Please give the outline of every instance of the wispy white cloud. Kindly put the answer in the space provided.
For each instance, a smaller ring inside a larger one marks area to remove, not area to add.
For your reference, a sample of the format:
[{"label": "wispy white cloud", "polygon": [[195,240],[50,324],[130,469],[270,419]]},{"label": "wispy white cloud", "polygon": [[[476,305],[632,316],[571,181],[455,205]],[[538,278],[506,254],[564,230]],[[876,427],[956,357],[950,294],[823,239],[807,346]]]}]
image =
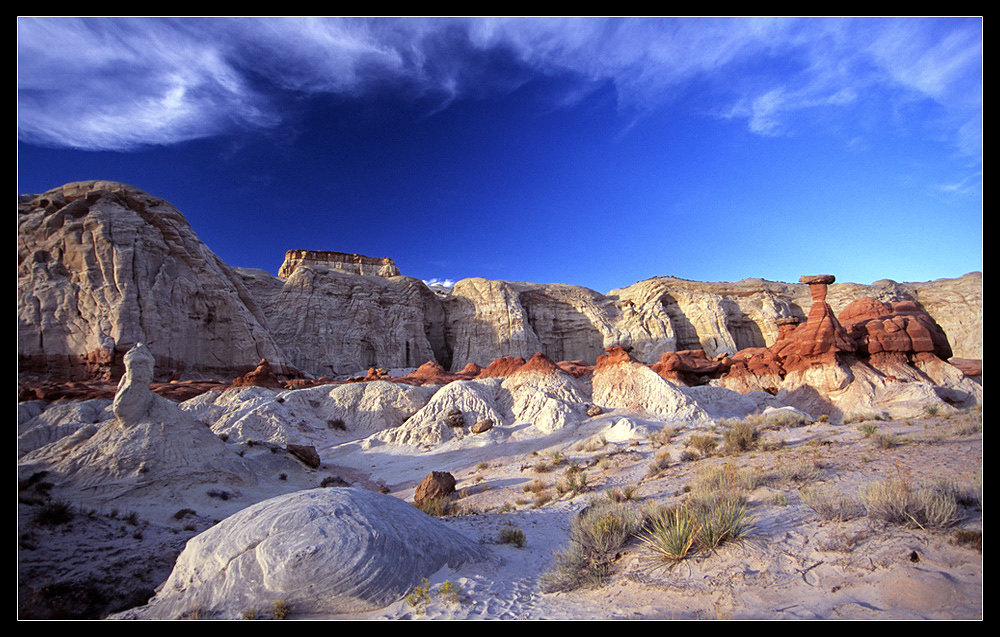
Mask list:
[{"label": "wispy white cloud", "polygon": [[437,278],[433,278],[429,280],[423,280],[423,283],[429,287],[435,285],[442,286],[447,288],[451,288],[455,286],[456,281],[449,278],[441,279]]},{"label": "wispy white cloud", "polygon": [[[552,97],[554,105],[570,105],[609,82],[616,91],[619,106],[630,118],[690,93],[695,85],[715,102],[707,110],[723,117],[745,119],[749,130],[765,136],[791,132],[798,117],[817,107],[844,107],[865,99],[929,99],[943,107],[942,124],[965,153],[981,148],[982,22],[975,20],[695,19],[498,18],[484,19],[104,19],[18,18],[18,126],[20,139],[40,144],[97,149],[126,149],[149,144],[169,144],[248,127],[270,127],[281,122],[283,96],[324,93],[351,96],[390,91],[413,97],[433,97],[441,110],[457,99],[510,90],[539,75],[567,77],[563,94]],[[504,59],[501,74],[489,62]]]}]

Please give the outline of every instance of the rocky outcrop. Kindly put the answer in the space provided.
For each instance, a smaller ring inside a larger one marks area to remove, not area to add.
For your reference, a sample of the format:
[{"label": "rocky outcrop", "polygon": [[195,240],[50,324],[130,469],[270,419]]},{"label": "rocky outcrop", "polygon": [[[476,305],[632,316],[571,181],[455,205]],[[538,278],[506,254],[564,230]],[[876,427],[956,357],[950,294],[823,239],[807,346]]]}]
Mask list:
[{"label": "rocky outcrop", "polygon": [[872,297],[859,298],[847,305],[837,318],[827,302],[828,287],[835,280],[832,275],[802,276],[802,283],[809,286],[812,302],[808,319],[797,326],[785,322],[776,343],[767,349],[752,348],[739,353],[727,362],[729,370],[720,380],[722,386],[739,391],[763,389],[776,394],[780,400],[813,414],[826,414],[839,418],[868,409],[904,417],[918,413],[928,405],[936,408],[967,407],[981,402],[981,386],[941,360],[952,353],[944,332],[932,318],[912,301],[884,302]]},{"label": "rocky outcrop", "polygon": [[359,255],[328,251],[289,250],[285,256],[285,260],[278,272],[278,278],[289,279],[297,268],[304,265],[324,267],[365,276],[372,276],[391,277],[400,276],[400,271],[392,259],[388,258],[376,258]]},{"label": "rocky outcrop", "polygon": [[69,184],[36,196],[23,197],[18,206],[18,349],[19,371],[22,381],[49,380],[118,379],[123,371],[122,356],[137,343],[144,342],[157,360],[156,377],[229,377],[252,370],[264,356],[281,371],[292,371],[266,327],[264,316],[238,276],[199,240],[184,217],[169,203],[119,182],[93,181]]}]

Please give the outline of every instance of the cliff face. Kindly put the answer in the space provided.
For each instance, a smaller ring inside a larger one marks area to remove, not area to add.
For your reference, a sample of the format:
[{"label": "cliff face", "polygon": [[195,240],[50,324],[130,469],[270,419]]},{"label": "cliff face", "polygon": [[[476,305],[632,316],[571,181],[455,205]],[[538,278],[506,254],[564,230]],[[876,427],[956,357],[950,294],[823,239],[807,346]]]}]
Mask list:
[{"label": "cliff face", "polygon": [[282,267],[289,275],[284,279],[274,277],[263,271],[240,271],[244,281],[258,299],[275,340],[296,367],[316,376],[331,376],[360,373],[371,367],[415,367],[425,362],[447,357],[443,333],[444,317],[440,299],[420,281],[409,277],[354,274],[323,262],[300,262],[292,269]]},{"label": "cliff face", "polygon": [[266,328],[264,315],[237,275],[198,239],[183,216],[170,204],[122,183],[96,181],[73,183],[36,196],[23,197],[18,205],[18,356],[22,378],[71,380],[120,377],[123,354],[140,341],[146,344],[157,360],[156,376],[230,376],[252,370],[263,357],[281,369],[288,363]]},{"label": "cliff face", "polygon": [[[391,259],[334,252],[290,250],[277,277],[261,270],[231,269],[197,239],[184,217],[168,203],[128,186],[111,182],[79,182],[19,201],[18,326],[20,375],[26,381],[119,377],[121,356],[137,342],[145,342],[157,359],[157,375],[232,377],[250,371],[265,357],[280,375],[298,369],[314,376],[356,374],[370,367],[414,367],[432,360],[454,371],[505,356],[527,358],[540,351],[555,360],[594,361],[607,347],[622,346],[637,360],[652,365],[666,352],[702,349],[709,358],[772,345],[779,339],[779,323],[805,319],[813,304],[808,286],[751,279],[730,283],[703,283],[661,276],[603,294],[578,286],[469,279],[458,282],[448,294],[435,294],[417,279],[402,276]],[[974,273],[958,279],[920,283],[830,284],[825,302],[835,315],[857,298],[872,297],[883,303],[914,302],[942,326],[956,357],[982,359],[982,274]]]}]

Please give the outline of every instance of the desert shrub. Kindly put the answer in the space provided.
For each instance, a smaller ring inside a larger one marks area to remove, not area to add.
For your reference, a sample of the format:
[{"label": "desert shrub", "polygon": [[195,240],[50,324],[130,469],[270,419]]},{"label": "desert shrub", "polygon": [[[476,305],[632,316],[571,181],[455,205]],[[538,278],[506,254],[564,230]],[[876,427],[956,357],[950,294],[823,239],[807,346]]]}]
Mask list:
[{"label": "desert shrub", "polygon": [[698,534],[698,525],[684,508],[671,508],[664,510],[653,516],[647,525],[647,531],[639,536],[641,541],[654,550],[663,560],[676,561],[686,558],[692,549]]},{"label": "desert shrub", "polygon": [[740,421],[727,428],[723,433],[723,442],[725,451],[731,454],[745,452],[755,448],[757,445],[760,434],[758,428],[753,424],[747,421]]},{"label": "desert shrub", "polygon": [[676,436],[678,432],[677,428],[673,427],[665,426],[661,430],[651,433],[649,437],[650,442],[655,446],[663,446],[669,444],[674,436]]},{"label": "desert shrub", "polygon": [[622,487],[607,487],[605,490],[605,497],[611,502],[620,503],[634,499],[638,489],[637,485],[627,485]]},{"label": "desert shrub", "polygon": [[438,497],[424,500],[418,507],[424,513],[433,517],[442,517],[450,515],[454,513],[454,503],[450,497]]},{"label": "desert shrub", "polygon": [[871,439],[874,445],[881,449],[886,450],[894,447],[899,444],[899,440],[895,435],[890,432],[882,433],[881,432],[874,435]]},{"label": "desert shrub", "polygon": [[804,488],[799,492],[803,503],[825,520],[838,521],[843,521],[857,517],[861,513],[858,502],[837,491],[818,487]]},{"label": "desert shrub", "polygon": [[338,476],[325,476],[320,484],[320,488],[342,487],[346,487],[351,486],[347,482]]},{"label": "desert shrub", "polygon": [[877,434],[879,430],[876,424],[870,423],[863,423],[858,426],[858,430],[862,433],[865,438],[870,438]]},{"label": "desert shrub", "polygon": [[696,434],[691,436],[688,442],[691,446],[703,456],[709,456],[714,452],[718,445],[717,439],[712,436],[706,435],[698,435]]},{"label": "desert shrub", "polygon": [[923,408],[924,413],[929,416],[935,416],[939,414],[940,410],[939,405],[925,405]]},{"label": "desert shrub", "polygon": [[752,523],[746,512],[746,497],[739,493],[719,491],[711,494],[693,497],[685,503],[685,508],[698,526],[697,540],[701,548],[712,551],[725,542],[739,540],[746,536],[753,528]]},{"label": "desert shrub", "polygon": [[877,412],[861,412],[859,413],[850,414],[844,417],[843,424],[852,424],[857,422],[876,421],[883,421],[887,419],[884,414]]},{"label": "desert shrub", "polygon": [[533,499],[532,504],[534,508],[539,508],[552,501],[553,497],[551,493],[547,491],[536,492]]},{"label": "desert shrub", "polygon": [[188,508],[182,508],[176,512],[173,516],[176,520],[180,520],[184,518],[184,517],[196,515],[196,511],[192,509]]},{"label": "desert shrub", "polygon": [[426,607],[432,600],[429,582],[427,578],[423,578],[420,585],[415,586],[413,590],[404,597],[405,600],[417,613],[422,615],[426,611]]},{"label": "desert shrub", "polygon": [[446,602],[456,604],[460,604],[462,600],[462,596],[464,592],[463,588],[459,585],[448,580],[446,580],[437,588],[436,593]]},{"label": "desert shrub", "polygon": [[326,421],[328,428],[332,430],[342,431],[346,431],[347,429],[345,422],[339,418],[333,418]]},{"label": "desert shrub", "polygon": [[569,546],[563,551],[557,552],[555,565],[542,578],[543,589],[547,592],[567,591],[586,586],[591,587],[600,586],[608,575],[619,551],[642,526],[643,518],[631,505],[606,501],[597,501],[574,519],[571,526]]},{"label": "desert shrub", "polygon": [[274,602],[273,607],[273,617],[278,620],[283,620],[287,618],[290,612],[290,608],[284,598],[282,598]]},{"label": "desert shrub", "polygon": [[710,495],[720,492],[731,492],[741,494],[752,491],[758,487],[763,485],[769,480],[769,476],[763,472],[752,468],[738,468],[728,463],[720,467],[710,468],[699,472],[692,487],[692,495],[696,498],[706,495]]},{"label": "desert shrub", "polygon": [[572,493],[574,497],[588,491],[587,475],[581,471],[567,472],[565,481],[561,482],[557,485],[557,492],[561,495],[568,493]]},{"label": "desert shrub", "polygon": [[540,480],[536,479],[531,482],[527,484],[522,487],[523,492],[528,493],[538,493],[544,491],[548,486]]},{"label": "desert shrub", "polygon": [[961,545],[968,546],[982,553],[982,531],[971,531],[959,529],[954,532],[954,543]]},{"label": "desert shrub", "polygon": [[502,544],[512,544],[518,548],[523,548],[525,541],[525,535],[523,531],[515,526],[511,525],[502,527],[498,533],[497,541]]},{"label": "desert shrub", "polygon": [[648,514],[645,532],[639,536],[643,542],[654,550],[658,557],[668,561],[682,560],[696,551],[713,551],[724,543],[740,541],[754,529],[753,520],[746,512],[746,498],[740,493],[732,491],[713,491],[694,494],[677,507],[655,509]]},{"label": "desert shrub", "polygon": [[908,480],[888,479],[862,486],[860,493],[869,518],[883,523],[924,528],[945,528],[957,524],[962,518],[959,508],[960,491],[952,483],[941,480],[915,487]]},{"label": "desert shrub", "polygon": [[654,478],[662,474],[669,466],[671,458],[669,451],[665,449],[661,449],[655,454],[654,458],[650,463],[647,469],[647,477]]},{"label": "desert shrub", "polygon": [[785,483],[794,482],[813,482],[820,478],[822,474],[821,468],[815,460],[799,460],[795,461],[781,462],[778,468],[777,476],[780,481]]},{"label": "desert shrub", "polygon": [[56,526],[68,523],[73,519],[74,515],[71,506],[68,502],[60,501],[52,501],[43,505],[36,513],[33,519],[36,524],[43,526]]}]

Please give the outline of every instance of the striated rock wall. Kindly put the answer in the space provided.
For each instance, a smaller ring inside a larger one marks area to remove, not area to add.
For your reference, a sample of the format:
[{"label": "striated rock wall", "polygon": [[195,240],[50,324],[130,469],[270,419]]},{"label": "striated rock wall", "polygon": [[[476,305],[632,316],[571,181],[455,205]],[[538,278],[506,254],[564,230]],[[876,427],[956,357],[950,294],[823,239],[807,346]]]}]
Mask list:
[{"label": "striated rock wall", "polygon": [[[779,324],[806,320],[808,308],[815,308],[808,286],[751,279],[726,283],[705,283],[660,276],[603,294],[579,286],[515,282],[472,278],[459,281],[449,293],[436,294],[417,279],[403,277],[391,259],[322,251],[289,250],[277,277],[262,270],[230,268],[197,239],[184,217],[171,205],[134,188],[113,182],[79,182],[19,200],[18,271],[18,349],[21,380],[117,379],[122,373],[121,357],[134,343],[145,342],[157,360],[156,376],[210,376],[227,379],[250,372],[265,357],[280,375],[298,369],[316,376],[363,374],[369,368],[415,367],[432,360],[452,371],[504,357],[529,358],[538,351],[553,359],[592,362],[608,347],[623,346],[639,362],[655,364],[668,352],[702,350],[709,360],[751,348],[771,348],[779,339]],[[824,304],[834,316],[858,298],[871,297],[884,304],[910,302],[926,311],[943,329],[956,358],[982,359],[982,273],[972,273],[960,278],[921,283],[879,281],[871,285],[830,284]]]},{"label": "striated rock wall", "polygon": [[69,184],[40,195],[21,197],[18,206],[18,356],[21,379],[117,379],[123,372],[122,357],[135,343],[144,342],[156,359],[156,376],[162,378],[170,375],[231,377],[251,370],[265,357],[282,371],[288,363],[268,331],[263,314],[237,275],[199,240],[184,217],[172,205],[132,187],[115,182],[95,181]]},{"label": "striated rock wall", "polygon": [[284,281],[259,270],[240,270],[243,280],[258,299],[276,342],[296,367],[318,376],[355,375],[373,367],[415,367],[427,361],[448,357],[444,339],[444,317],[440,299],[419,280],[401,276],[385,277],[354,274],[323,262],[299,262]]}]

